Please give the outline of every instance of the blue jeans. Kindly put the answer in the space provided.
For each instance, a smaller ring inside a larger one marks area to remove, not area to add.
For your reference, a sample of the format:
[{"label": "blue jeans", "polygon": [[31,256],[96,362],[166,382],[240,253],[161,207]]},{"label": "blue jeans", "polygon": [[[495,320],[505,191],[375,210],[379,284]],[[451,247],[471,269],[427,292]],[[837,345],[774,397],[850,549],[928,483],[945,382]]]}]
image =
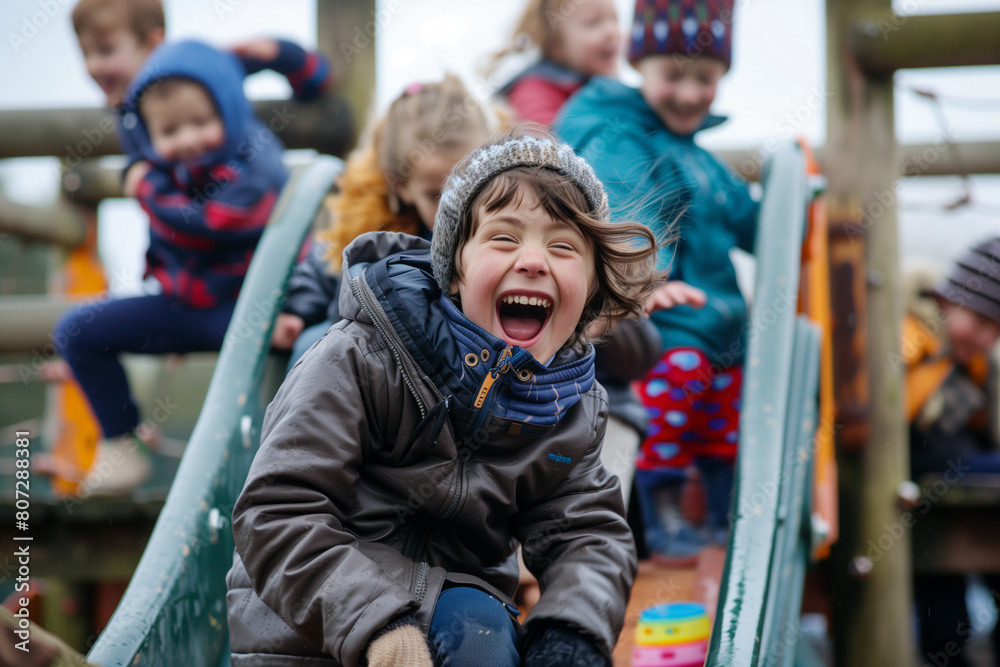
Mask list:
[{"label": "blue jeans", "polygon": [[517,647],[519,626],[511,615],[512,610],[496,598],[481,590],[470,587],[454,587],[444,590],[439,596],[428,634],[429,640],[436,653],[436,664],[440,667],[517,667],[522,663]]},{"label": "blue jeans", "polygon": [[132,431],[139,425],[139,413],[130,391],[124,369],[117,356],[122,353],[161,354],[220,350],[236,302],[202,310],[190,308],[171,298],[159,294],[136,297],[89,302],[72,308],[61,317],[53,332],[52,338],[58,351],[68,364],[87,398],[106,438],[112,438]]}]

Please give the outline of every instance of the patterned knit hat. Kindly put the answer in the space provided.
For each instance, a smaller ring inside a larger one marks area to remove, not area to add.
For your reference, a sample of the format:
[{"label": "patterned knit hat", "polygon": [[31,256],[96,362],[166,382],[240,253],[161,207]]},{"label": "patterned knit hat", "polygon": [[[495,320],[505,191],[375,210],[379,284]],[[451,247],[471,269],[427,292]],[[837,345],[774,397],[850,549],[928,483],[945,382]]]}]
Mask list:
[{"label": "patterned knit hat", "polygon": [[502,172],[521,166],[550,168],[572,179],[584,195],[591,208],[590,215],[606,222],[610,217],[608,201],[602,185],[589,164],[573,152],[572,148],[558,139],[524,134],[509,133],[483,145],[461,160],[453,169],[444,186],[434,224],[431,251],[433,273],[445,294],[451,292],[451,282],[462,220],[468,207],[485,185]]},{"label": "patterned knit hat", "polygon": [[636,0],[629,54],[629,62],[634,64],[646,56],[679,54],[691,57],[713,57],[722,61],[728,69],[731,63],[733,12],[734,0]]},{"label": "patterned knit hat", "polygon": [[935,288],[935,292],[947,301],[967,308],[1000,323],[1000,237],[994,237],[976,245],[958,259],[945,277]]}]

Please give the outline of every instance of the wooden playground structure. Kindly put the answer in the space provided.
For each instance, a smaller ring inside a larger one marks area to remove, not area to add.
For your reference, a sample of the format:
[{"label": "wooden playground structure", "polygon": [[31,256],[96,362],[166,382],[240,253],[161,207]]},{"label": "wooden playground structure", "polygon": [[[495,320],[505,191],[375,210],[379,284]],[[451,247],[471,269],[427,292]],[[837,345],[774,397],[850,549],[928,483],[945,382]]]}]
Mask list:
[{"label": "wooden playground structure", "polygon": [[[895,16],[889,0],[826,0],[827,129],[825,146],[815,151],[789,144],[774,151],[765,174],[758,271],[751,318],[773,318],[750,347],[732,532],[707,665],[824,664],[796,640],[803,601],[828,614],[836,665],[914,665],[917,657],[911,615],[912,571],[1000,572],[1000,536],[988,529],[1000,500],[1000,479],[970,475],[934,497],[929,510],[874,557],[870,547],[933,489],[933,480],[910,484],[901,368],[884,361],[898,352],[902,314],[895,181],[904,176],[1000,173],[1000,141],[901,146],[895,141],[893,75],[900,68],[1000,65],[1000,12]],[[321,155],[297,172],[277,206],[248,276],[222,353],[135,367],[147,380],[147,408],[165,396],[162,382],[185,392],[185,400],[164,419],[164,432],[190,441],[184,457],[160,455],[155,477],[129,500],[93,500],[66,484],[32,495],[33,580],[39,583],[32,618],[82,650],[90,648],[90,660],[105,665],[229,664],[223,582],[233,554],[228,519],[257,444],[263,410],[280,382],[284,358],[269,351],[270,329],[295,256],[356,137],[357,119],[365,119],[375,82],[375,48],[363,49],[347,62],[338,46],[375,15],[375,0],[317,0],[318,45],[343,75],[333,95],[294,110],[296,121],[279,134],[288,148],[315,148]],[[58,314],[77,298],[102,292],[108,283],[96,258],[97,205],[120,194],[118,176],[95,158],[119,152],[113,133],[67,157],[64,148],[110,120],[106,112],[90,109],[0,111],[0,157],[63,156],[60,201],[44,211],[0,200],[0,231],[22,241],[0,244],[0,260],[24,275],[0,300],[0,499],[5,516],[14,515],[13,434],[30,430],[35,448],[45,446],[87,467],[98,433],[80,393],[59,372],[49,335]],[[689,595],[694,573],[657,571],[644,564],[629,611],[629,623],[638,608]],[[753,151],[723,153],[748,178],[760,180],[759,165],[745,160]],[[10,592],[10,564],[0,552],[0,600]],[[272,101],[255,105],[264,118],[294,102]],[[13,520],[0,524],[0,543],[13,544]],[[801,310],[770,308],[789,294],[795,295]],[[614,664],[627,665],[627,639],[622,640]],[[808,219],[806,251],[799,251]]]}]

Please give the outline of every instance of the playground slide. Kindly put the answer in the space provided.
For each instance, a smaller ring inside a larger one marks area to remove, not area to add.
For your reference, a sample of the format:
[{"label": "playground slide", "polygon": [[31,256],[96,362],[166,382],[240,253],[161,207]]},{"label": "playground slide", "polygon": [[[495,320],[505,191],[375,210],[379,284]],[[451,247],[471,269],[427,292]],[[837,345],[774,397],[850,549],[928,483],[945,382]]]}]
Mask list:
[{"label": "playground slide", "polygon": [[121,603],[87,658],[100,666],[213,666],[228,663],[228,636],[225,607],[225,575],[231,565],[234,546],[228,521],[255,452],[263,413],[284,377],[284,361],[269,355],[271,330],[300,246],[343,163],[336,158],[321,156],[294,176],[285,188],[256,251],[227,333],[205,402],[156,526]]},{"label": "playground slide", "polygon": [[[815,542],[811,509],[812,466],[819,376],[819,330],[796,313],[802,239],[809,196],[802,152],[791,143],[775,153],[764,175],[764,197],[757,243],[757,276],[747,354],[733,530],[706,665],[795,665],[803,576]],[[88,657],[101,666],[227,665],[228,657],[224,579],[231,562],[233,544],[228,519],[255,451],[263,412],[283,376],[283,368],[267,367],[270,330],[300,242],[326,190],[339,168],[334,160],[325,158],[312,165],[286,190],[251,267],[201,415],[158,523],[122,602]]]},{"label": "playground slide", "polygon": [[790,143],[775,153],[764,173],[764,195],[756,244],[757,273],[746,357],[732,531],[706,666],[806,664],[809,660],[799,654],[799,618],[804,576],[815,542],[823,538],[813,530],[812,497],[812,468],[817,421],[820,356],[820,331],[796,311],[802,241],[810,195],[802,150]]}]

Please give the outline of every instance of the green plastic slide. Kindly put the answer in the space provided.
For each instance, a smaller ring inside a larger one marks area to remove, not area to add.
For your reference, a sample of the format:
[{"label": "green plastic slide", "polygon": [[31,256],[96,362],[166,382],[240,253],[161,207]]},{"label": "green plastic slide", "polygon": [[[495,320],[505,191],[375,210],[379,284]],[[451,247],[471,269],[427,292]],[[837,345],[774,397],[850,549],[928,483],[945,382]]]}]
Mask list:
[{"label": "green plastic slide", "polygon": [[342,161],[322,155],[293,176],[279,200],[252,261],[221,350],[204,405],[157,523],[124,597],[88,657],[91,662],[108,667],[227,665],[229,652],[225,604],[225,575],[232,563],[234,544],[228,520],[257,448],[263,413],[284,377],[284,360],[270,354],[271,331],[299,250],[325,197],[342,167]]},{"label": "green plastic slide", "polygon": [[812,549],[811,491],[814,432],[817,427],[820,331],[788,305],[797,303],[801,250],[810,190],[807,184],[803,155],[796,145],[789,143],[776,152],[764,171],[764,193],[756,242],[757,273],[745,361],[738,457],[734,495],[734,517],[707,664],[711,667],[738,665],[790,665],[804,662],[797,649],[801,635],[799,625],[803,580]]}]

